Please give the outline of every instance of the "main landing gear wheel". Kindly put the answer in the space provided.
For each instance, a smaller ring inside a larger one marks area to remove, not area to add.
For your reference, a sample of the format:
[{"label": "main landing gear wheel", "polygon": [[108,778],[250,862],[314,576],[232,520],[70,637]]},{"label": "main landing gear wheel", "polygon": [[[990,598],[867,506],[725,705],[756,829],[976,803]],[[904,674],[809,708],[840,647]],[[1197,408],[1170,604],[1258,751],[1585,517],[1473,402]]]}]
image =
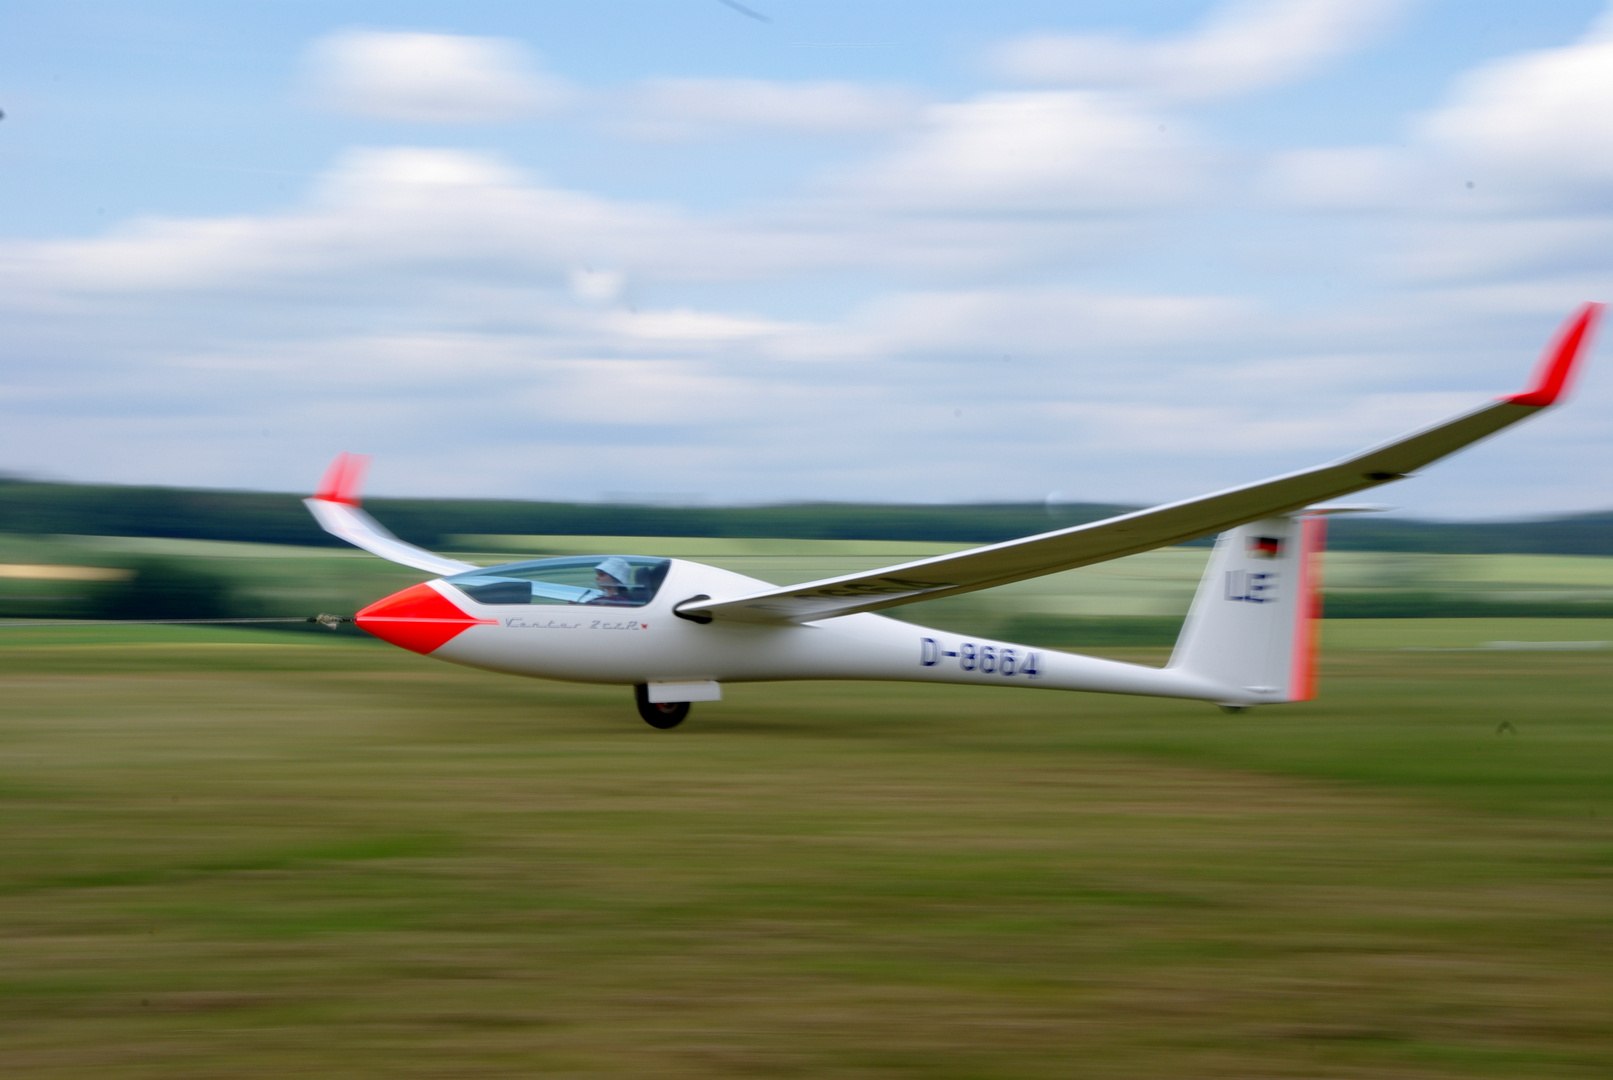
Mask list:
[{"label": "main landing gear wheel", "polygon": [[648,697],[648,688],[646,684],[637,684],[634,688],[635,701],[640,715],[652,727],[665,730],[678,726],[687,716],[690,710],[690,702],[651,703]]}]

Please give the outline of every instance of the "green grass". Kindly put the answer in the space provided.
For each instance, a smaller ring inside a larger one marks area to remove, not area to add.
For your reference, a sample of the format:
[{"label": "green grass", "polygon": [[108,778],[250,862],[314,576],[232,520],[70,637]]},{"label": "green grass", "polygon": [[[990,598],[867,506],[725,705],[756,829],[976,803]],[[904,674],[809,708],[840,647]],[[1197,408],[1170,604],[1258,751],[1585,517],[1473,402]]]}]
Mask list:
[{"label": "green grass", "polygon": [[[1613,635],[1592,621],[1361,620],[1328,626],[1322,700],[1228,716],[1201,705],[1050,692],[844,683],[737,686],[669,734],[642,725],[623,690],[536,682],[466,671],[365,642],[189,628],[29,630],[29,643],[0,649],[0,1072],[9,1077],[1162,1077],[1604,1077],[1613,1063],[1613,653],[1407,652],[1403,648]],[[1114,653],[1157,663],[1162,649]]]}]

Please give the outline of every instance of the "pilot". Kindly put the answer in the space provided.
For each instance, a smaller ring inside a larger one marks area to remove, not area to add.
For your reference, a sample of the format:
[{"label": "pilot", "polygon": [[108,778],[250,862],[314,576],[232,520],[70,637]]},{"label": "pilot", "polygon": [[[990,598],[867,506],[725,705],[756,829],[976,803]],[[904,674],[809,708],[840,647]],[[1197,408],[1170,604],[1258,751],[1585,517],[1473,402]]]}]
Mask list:
[{"label": "pilot", "polygon": [[597,564],[594,587],[603,594],[586,602],[593,605],[604,605],[627,606],[635,603],[629,593],[633,567],[626,560],[618,556],[611,556]]}]

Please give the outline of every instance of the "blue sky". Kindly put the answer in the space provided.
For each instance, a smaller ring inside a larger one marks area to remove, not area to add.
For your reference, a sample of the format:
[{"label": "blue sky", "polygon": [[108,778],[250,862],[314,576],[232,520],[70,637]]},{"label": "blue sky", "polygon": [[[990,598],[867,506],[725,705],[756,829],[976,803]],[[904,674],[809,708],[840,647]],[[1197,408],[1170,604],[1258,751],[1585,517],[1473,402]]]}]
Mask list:
[{"label": "blue sky", "polygon": [[[1559,321],[1584,299],[1613,299],[1613,25],[1602,3],[1417,0],[1251,0],[1135,4],[744,1],[760,20],[717,0],[572,3],[11,3],[0,14],[0,412],[0,471],[53,478],[301,490],[338,449],[375,453],[372,486],[383,493],[561,498],[699,493],[705,500],[1165,500],[1314,463],[1515,388]],[[1613,380],[1599,356],[1572,405],[1383,493],[1408,512],[1465,519],[1613,506]]]}]

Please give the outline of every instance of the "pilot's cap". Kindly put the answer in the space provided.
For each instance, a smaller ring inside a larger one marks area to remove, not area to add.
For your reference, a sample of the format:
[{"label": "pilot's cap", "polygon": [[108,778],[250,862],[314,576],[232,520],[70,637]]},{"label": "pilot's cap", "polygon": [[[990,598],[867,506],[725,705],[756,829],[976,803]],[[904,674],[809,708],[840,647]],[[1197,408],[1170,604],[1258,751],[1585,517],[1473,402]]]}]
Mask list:
[{"label": "pilot's cap", "polygon": [[596,568],[597,572],[603,573],[613,578],[625,586],[631,582],[632,568],[626,559],[618,556],[611,556],[601,561]]}]

